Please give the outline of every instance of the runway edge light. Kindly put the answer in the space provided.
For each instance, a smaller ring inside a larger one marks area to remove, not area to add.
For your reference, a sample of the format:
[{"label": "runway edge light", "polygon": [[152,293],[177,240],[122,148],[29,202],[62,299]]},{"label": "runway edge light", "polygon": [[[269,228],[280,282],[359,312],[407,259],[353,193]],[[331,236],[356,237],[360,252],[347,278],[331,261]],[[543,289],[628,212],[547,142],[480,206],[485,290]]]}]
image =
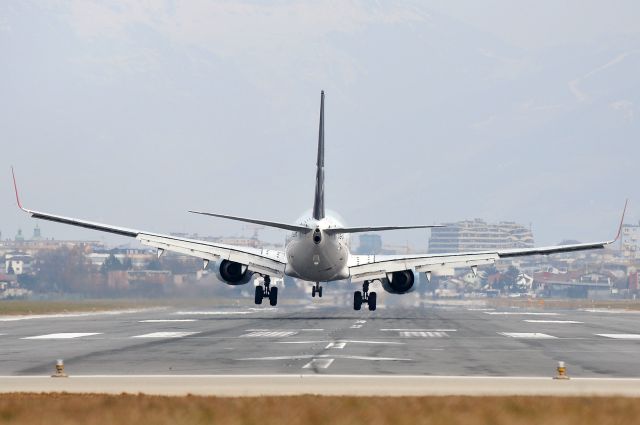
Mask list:
[{"label": "runway edge light", "polygon": [[55,373],[50,377],[57,378],[65,378],[69,376],[64,372],[64,362],[61,358],[56,361],[55,369]]},{"label": "runway edge light", "polygon": [[564,361],[559,361],[558,364],[557,369],[557,373],[555,377],[553,379],[563,380],[567,380],[571,378],[567,375],[566,367]]}]

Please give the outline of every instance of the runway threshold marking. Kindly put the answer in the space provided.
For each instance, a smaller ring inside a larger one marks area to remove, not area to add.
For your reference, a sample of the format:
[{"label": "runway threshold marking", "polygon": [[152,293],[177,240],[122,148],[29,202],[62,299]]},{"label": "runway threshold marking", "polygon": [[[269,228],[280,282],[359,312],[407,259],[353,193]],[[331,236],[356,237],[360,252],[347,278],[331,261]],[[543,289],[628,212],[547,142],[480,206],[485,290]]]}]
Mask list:
[{"label": "runway threshold marking", "polygon": [[527,319],[522,320],[525,322],[532,323],[540,323],[561,324],[582,324],[585,323],[580,321],[564,320],[543,320]]},{"label": "runway threshold marking", "polygon": [[28,340],[51,339],[71,339],[84,337],[88,336],[99,335],[102,333],[52,333],[54,334],[49,334],[27,337],[26,337],[20,339]]},{"label": "runway threshold marking", "polygon": [[511,338],[528,339],[557,339],[557,337],[550,335],[542,333],[529,333],[507,332],[499,332],[497,333]]},{"label": "runway threshold marking", "polygon": [[240,336],[243,337],[255,338],[278,337],[286,337],[298,334],[296,331],[257,331],[253,332]]},{"label": "runway threshold marking", "polygon": [[617,339],[636,340],[640,340],[640,334],[596,334],[596,335],[608,338]]},{"label": "runway threshold marking", "polygon": [[198,332],[154,332],[152,333],[144,334],[140,335],[132,336],[132,338],[180,338],[200,333]]},{"label": "runway threshold marking", "polygon": [[325,369],[329,367],[334,361],[336,359],[330,358],[318,359],[314,358],[309,362],[305,364],[302,368],[305,369]]}]

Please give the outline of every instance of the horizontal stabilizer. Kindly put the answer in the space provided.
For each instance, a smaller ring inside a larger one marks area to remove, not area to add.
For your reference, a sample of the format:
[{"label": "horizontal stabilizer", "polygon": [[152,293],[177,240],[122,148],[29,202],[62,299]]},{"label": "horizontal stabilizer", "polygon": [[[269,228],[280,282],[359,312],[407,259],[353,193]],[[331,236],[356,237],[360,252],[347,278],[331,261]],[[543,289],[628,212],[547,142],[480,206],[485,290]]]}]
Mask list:
[{"label": "horizontal stabilizer", "polygon": [[190,213],[198,214],[227,219],[237,221],[244,222],[276,228],[297,232],[306,233],[311,231],[310,228],[299,225],[290,224],[260,220],[241,217],[226,215],[197,211],[189,210]]},{"label": "horizontal stabilizer", "polygon": [[418,229],[447,227],[443,225],[417,225],[415,226],[390,226],[356,227],[338,228],[334,228],[326,229],[324,233],[331,234],[358,233],[393,230]]}]

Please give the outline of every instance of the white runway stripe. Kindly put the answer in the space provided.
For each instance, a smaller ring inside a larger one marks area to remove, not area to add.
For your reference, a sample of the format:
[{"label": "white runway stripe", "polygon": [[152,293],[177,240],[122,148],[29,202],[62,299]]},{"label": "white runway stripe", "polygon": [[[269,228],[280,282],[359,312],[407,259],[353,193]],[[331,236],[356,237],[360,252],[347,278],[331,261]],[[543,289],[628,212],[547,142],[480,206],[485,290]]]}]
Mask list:
[{"label": "white runway stripe", "polygon": [[173,313],[175,315],[233,315],[238,314],[242,315],[247,314],[253,314],[258,311],[251,310],[253,311],[248,311],[243,311],[181,311]]},{"label": "white runway stripe", "polygon": [[102,333],[56,333],[52,334],[48,334],[36,336],[20,338],[23,339],[29,340],[48,339],[71,339],[84,337],[88,336],[99,335]]},{"label": "white runway stripe", "polygon": [[286,337],[291,336],[297,334],[297,332],[293,331],[258,331],[256,332],[252,332],[248,334],[242,335],[242,337],[259,337],[257,338],[264,337]]},{"label": "white runway stripe", "polygon": [[302,367],[303,369],[316,368],[325,369],[329,367],[333,362],[336,359],[330,358],[327,358],[323,359],[313,359]]},{"label": "white runway stripe", "polygon": [[489,311],[485,311],[484,314],[493,315],[525,315],[546,316],[556,316],[560,315],[559,313],[551,312],[505,312]]},{"label": "white runway stripe", "polygon": [[499,332],[499,334],[509,337],[515,338],[528,339],[557,339],[557,337],[550,335],[542,333],[515,333],[503,332]]},{"label": "white runway stripe", "polygon": [[132,336],[132,338],[179,338],[188,336],[200,333],[198,332],[156,332],[140,335]]},{"label": "white runway stripe", "polygon": [[596,334],[596,335],[608,338],[617,339],[638,340],[640,339],[640,334]]},{"label": "white runway stripe", "polygon": [[446,337],[449,335],[445,332],[441,332],[437,331],[434,332],[430,331],[403,331],[399,333],[401,337],[417,337],[428,338],[432,337],[439,338]]},{"label": "white runway stripe", "polygon": [[410,332],[455,332],[458,330],[454,329],[437,329],[439,328],[433,329],[419,329],[399,328],[391,329],[383,328],[385,329],[380,329],[380,331],[394,331],[401,332],[405,331]]},{"label": "white runway stripe", "polygon": [[342,349],[346,346],[346,342],[331,342],[324,348],[327,349]]},{"label": "white runway stripe", "polygon": [[585,323],[580,321],[562,320],[542,320],[526,319],[523,321],[531,323],[542,323],[561,324],[581,324]]},{"label": "white runway stripe", "polygon": [[196,319],[150,319],[146,320],[140,320],[139,323],[162,323],[181,322],[194,322],[198,320]]}]

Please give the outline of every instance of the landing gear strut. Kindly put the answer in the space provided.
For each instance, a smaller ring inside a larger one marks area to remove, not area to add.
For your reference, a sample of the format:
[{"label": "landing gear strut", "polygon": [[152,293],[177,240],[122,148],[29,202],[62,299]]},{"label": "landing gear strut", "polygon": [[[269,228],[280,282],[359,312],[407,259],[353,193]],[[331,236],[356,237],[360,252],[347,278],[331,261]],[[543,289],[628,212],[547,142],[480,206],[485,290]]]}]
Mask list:
[{"label": "landing gear strut", "polygon": [[363,303],[367,303],[370,311],[375,311],[376,309],[377,296],[376,292],[369,292],[369,281],[363,281],[363,287],[362,292],[358,291],[354,291],[354,310],[360,310]]},{"label": "landing gear strut", "polygon": [[255,304],[262,304],[263,298],[269,298],[270,306],[277,306],[278,288],[276,287],[271,288],[270,285],[271,281],[269,276],[264,276],[264,286],[255,286]]},{"label": "landing gear strut", "polygon": [[320,286],[320,282],[316,282],[314,286],[312,288],[312,297],[315,297],[317,293],[319,298],[323,297],[322,296],[322,286]]}]

